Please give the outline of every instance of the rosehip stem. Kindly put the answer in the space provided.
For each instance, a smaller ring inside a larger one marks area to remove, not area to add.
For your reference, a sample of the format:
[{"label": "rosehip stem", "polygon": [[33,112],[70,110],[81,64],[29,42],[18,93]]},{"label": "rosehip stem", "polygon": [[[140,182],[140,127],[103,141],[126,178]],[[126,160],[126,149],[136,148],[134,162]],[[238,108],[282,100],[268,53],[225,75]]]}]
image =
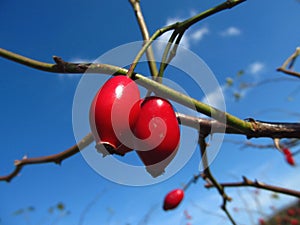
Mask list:
[{"label": "rosehip stem", "polygon": [[189,187],[191,184],[196,183],[201,176],[201,173],[198,174],[193,176],[193,178],[192,178],[184,185],[183,190],[186,191]]},{"label": "rosehip stem", "polygon": [[[142,10],[140,6],[140,1],[138,0],[129,0],[130,3],[135,13],[136,19],[140,28],[144,41],[146,41],[150,39],[149,32],[145,21],[143,15]],[[152,76],[155,76],[157,73],[157,68],[155,59],[152,47],[150,45],[148,49],[146,52],[148,63]]]}]

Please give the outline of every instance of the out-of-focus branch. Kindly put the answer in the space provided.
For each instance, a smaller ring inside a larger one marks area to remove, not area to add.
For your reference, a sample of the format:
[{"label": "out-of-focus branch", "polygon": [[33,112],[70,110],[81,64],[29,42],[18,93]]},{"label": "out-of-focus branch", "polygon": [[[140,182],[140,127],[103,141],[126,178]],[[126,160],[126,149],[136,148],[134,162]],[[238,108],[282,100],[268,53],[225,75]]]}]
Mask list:
[{"label": "out-of-focus branch", "polygon": [[91,144],[94,139],[91,133],[90,133],[86,136],[80,141],[75,145],[69,148],[68,149],[57,154],[46,156],[31,158],[23,157],[23,159],[14,161],[15,168],[13,172],[9,174],[4,176],[0,176],[0,181],[5,181],[9,182],[10,181],[19,174],[19,173],[25,165],[34,164],[50,163],[52,162],[57,164],[61,164],[62,161],[74,155],[86,147],[90,144]]},{"label": "out-of-focus branch", "polygon": [[225,213],[233,225],[236,225],[236,223],[229,211],[228,212],[227,206],[227,202],[230,201],[231,201],[231,199],[226,193],[223,186],[222,187],[219,183],[211,173],[208,161],[206,150],[207,145],[205,139],[208,134],[199,133],[199,145],[201,153],[201,159],[203,164],[204,170],[202,174],[203,179],[207,181],[217,189],[219,193],[223,200],[223,204],[222,202],[221,208]]},{"label": "out-of-focus branch", "polygon": [[[144,41],[148,41],[150,38],[149,32],[140,6],[140,1],[138,0],[129,0],[133,9],[135,13],[136,19],[140,28],[143,38]],[[152,76],[155,77],[157,76],[157,72],[158,72],[154,55],[152,47],[150,45],[146,52],[147,60],[148,58],[148,63]]]},{"label": "out-of-focus branch", "polygon": [[[272,142],[269,144],[259,144],[251,142],[247,140],[248,141],[241,141],[229,139],[225,139],[224,142],[232,143],[238,145],[240,145],[240,148],[248,148],[265,149],[273,149],[277,147],[274,144],[274,142]],[[284,147],[291,148],[296,146],[299,145],[300,141],[300,139],[296,139],[290,138],[292,139],[287,139],[279,143],[280,147],[282,148]],[[294,153],[293,154],[294,156]]]},{"label": "out-of-focus branch", "polygon": [[[221,183],[220,184],[223,188],[236,187],[248,187],[246,186],[258,188],[274,192],[288,195],[300,198],[300,191],[294,190],[276,186],[266,184],[262,182],[256,181],[258,180],[253,181],[245,177],[243,177],[243,181],[239,182],[235,182]],[[207,188],[212,188],[215,186],[210,183],[208,183],[204,186]]]},{"label": "out-of-focus branch", "polygon": [[283,73],[300,78],[300,73],[293,70],[294,65],[297,58],[300,54],[300,47],[297,47],[294,53],[290,56],[287,59],[283,64],[282,66],[277,69],[277,71],[283,72]]}]

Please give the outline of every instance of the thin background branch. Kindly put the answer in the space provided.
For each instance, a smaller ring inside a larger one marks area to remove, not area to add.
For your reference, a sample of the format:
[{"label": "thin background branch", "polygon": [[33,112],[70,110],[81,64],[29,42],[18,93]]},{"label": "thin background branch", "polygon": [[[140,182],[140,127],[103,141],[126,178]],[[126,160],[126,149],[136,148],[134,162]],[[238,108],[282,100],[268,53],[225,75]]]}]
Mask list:
[{"label": "thin background branch", "polygon": [[[276,186],[271,185],[258,181],[257,180],[253,181],[243,176],[243,181],[239,182],[235,182],[221,183],[220,184],[223,188],[236,187],[248,187],[246,186],[258,188],[271,191],[278,193],[284,194],[300,198],[300,191],[294,190]],[[212,188],[215,186],[209,183],[208,183],[204,186],[207,188]]]},{"label": "thin background branch", "polygon": [[71,147],[64,151],[60,152],[60,153],[47,156],[32,158],[23,157],[23,159],[14,161],[15,168],[13,172],[9,174],[4,176],[0,176],[0,181],[5,181],[9,182],[13,178],[18,175],[24,166],[27,165],[33,164],[52,163],[61,164],[62,161],[74,155],[85,148],[86,147],[94,140],[92,134],[90,133],[86,136],[80,141],[75,145]]},{"label": "thin background branch", "polygon": [[283,65],[276,70],[284,73],[295,77],[300,78],[300,73],[293,70],[294,65],[297,58],[299,57],[300,53],[300,47],[297,47],[294,53],[290,56],[287,59],[283,64],[281,64]]}]

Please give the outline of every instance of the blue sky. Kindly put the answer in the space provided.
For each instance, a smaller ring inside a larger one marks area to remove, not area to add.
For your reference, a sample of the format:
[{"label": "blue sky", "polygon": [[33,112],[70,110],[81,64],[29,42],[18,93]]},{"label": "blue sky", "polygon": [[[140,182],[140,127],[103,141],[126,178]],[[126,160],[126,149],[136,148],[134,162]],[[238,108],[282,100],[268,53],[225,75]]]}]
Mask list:
[{"label": "blue sky", "polygon": [[[221,199],[214,190],[203,189],[203,180],[188,189],[184,200],[178,209],[167,213],[160,210],[165,193],[186,182],[198,171],[199,159],[197,149],[192,158],[181,171],[166,181],[154,185],[142,187],[123,186],[109,181],[98,174],[91,168],[80,154],[66,160],[60,166],[49,164],[28,166],[23,169],[20,175],[10,183],[0,182],[1,201],[0,208],[1,224],[78,224],[82,217],[85,224],[143,224],[148,215],[148,224],[185,224],[189,222],[193,224],[226,224],[218,207],[221,203]],[[227,111],[241,118],[253,117],[260,120],[277,121],[298,121],[300,117],[292,116],[289,112],[299,112],[299,80],[292,78],[259,86],[242,92],[243,98],[236,103],[231,94],[237,89],[236,73],[241,69],[246,72],[240,81],[258,82],[266,79],[286,77],[274,70],[300,45],[299,40],[300,3],[294,0],[282,1],[260,0],[249,0],[240,6],[217,14],[197,24],[188,30],[182,44],[201,57],[214,73],[224,92]],[[94,0],[88,1],[15,1],[1,0],[0,5],[0,42],[2,48],[42,61],[51,62],[54,54],[68,61],[92,61],[109,50],[123,44],[141,40],[140,32],[128,0],[115,3]],[[38,71],[1,59],[0,86],[0,101],[2,105],[0,114],[2,143],[0,163],[0,175],[8,173],[13,169],[13,161],[26,155],[32,157],[57,153],[75,144],[72,122],[72,107],[75,91],[82,76],[72,75],[52,74]],[[225,142],[212,165],[212,169],[218,179],[225,181],[236,180],[245,174],[252,179],[257,178],[267,182],[292,188],[300,188],[299,167],[291,168],[277,151],[246,148],[242,150],[236,144]],[[182,20],[217,4],[222,1],[188,1],[165,1],[140,1],[151,33],[169,23]],[[235,199],[228,207],[246,208],[243,199],[248,199],[248,207],[255,210],[257,206],[251,197],[254,189],[232,189],[227,192]],[[270,213],[269,205],[279,206],[289,203],[293,198],[282,197],[276,201],[270,198],[270,193],[261,192],[260,197],[261,205],[266,213]],[[61,218],[48,214],[47,209],[61,201],[72,214]],[[240,224],[251,224],[251,218],[255,221],[262,215],[255,213],[247,214],[244,209],[234,215]],[[37,209],[26,217],[12,215],[13,211],[33,205]],[[205,97],[188,82],[183,82],[190,95],[201,100]],[[232,77],[236,82],[232,88],[226,87],[226,77]],[[247,140],[243,137],[232,135],[224,138],[242,142]],[[183,211],[187,209],[193,219],[186,222]],[[268,139],[252,140],[256,143],[270,143]],[[217,213],[217,216],[209,214],[205,210]],[[217,103],[219,98],[211,93]],[[168,33],[160,39],[166,40]],[[87,123],[89,118],[81,118]]]}]

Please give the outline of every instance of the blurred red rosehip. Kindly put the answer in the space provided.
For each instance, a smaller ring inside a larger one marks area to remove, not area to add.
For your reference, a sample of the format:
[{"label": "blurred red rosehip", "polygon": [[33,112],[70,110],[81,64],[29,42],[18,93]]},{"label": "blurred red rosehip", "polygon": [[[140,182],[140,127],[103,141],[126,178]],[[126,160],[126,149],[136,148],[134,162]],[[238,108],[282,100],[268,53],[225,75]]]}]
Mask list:
[{"label": "blurred red rosehip", "polygon": [[259,225],[265,225],[266,223],[264,219],[263,218],[259,218]]},{"label": "blurred red rosehip", "polygon": [[286,160],[288,164],[292,165],[290,166],[295,166],[295,161],[293,155],[289,149],[287,148],[283,148],[282,150],[284,154]]},{"label": "blurred red rosehip", "polygon": [[169,210],[176,208],[181,202],[184,196],[184,191],[181,189],[177,189],[170,191],[165,197],[163,207],[164,211]]},{"label": "blurred red rosehip", "polygon": [[293,209],[288,209],[287,212],[288,215],[291,216],[295,216],[296,215],[296,211]]}]

